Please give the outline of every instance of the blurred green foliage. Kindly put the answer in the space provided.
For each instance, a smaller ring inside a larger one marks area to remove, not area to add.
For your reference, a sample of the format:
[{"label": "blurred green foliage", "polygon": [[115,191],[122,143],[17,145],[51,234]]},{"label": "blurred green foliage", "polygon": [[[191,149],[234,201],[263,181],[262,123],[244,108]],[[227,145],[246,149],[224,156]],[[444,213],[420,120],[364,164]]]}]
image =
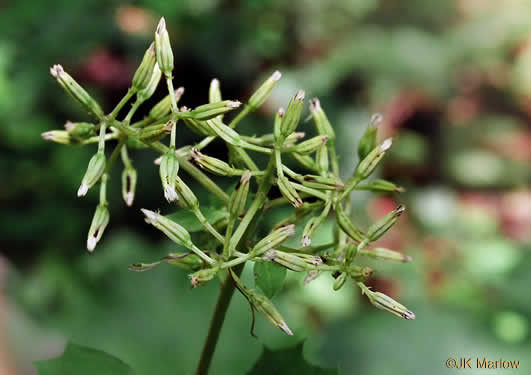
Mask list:
[{"label": "blurred green foliage", "polygon": [[[296,276],[288,271],[288,288],[274,299],[297,335],[288,339],[258,320],[258,341],[249,336],[249,309],[243,297],[234,298],[213,365],[216,374],[243,374],[250,370],[262,351],[262,342],[271,349],[288,348],[307,336],[303,353],[314,363],[328,367],[339,365],[341,374],[423,373],[448,374],[443,362],[450,357],[488,357],[526,360],[531,349],[530,326],[531,208],[531,153],[531,3],[521,0],[385,1],[367,0],[323,2],[308,0],[190,0],[171,2],[163,0],[117,1],[6,1],[0,5],[0,224],[0,248],[10,262],[8,324],[11,345],[22,373],[32,373],[30,361],[58,354],[65,339],[107,351],[144,373],[171,374],[193,372],[218,290],[214,284],[192,291],[183,271],[166,265],[146,274],[129,273],[126,265],[138,261],[152,261],[176,250],[143,224],[137,207],[127,211],[120,199],[111,200],[111,223],[102,247],[88,258],[83,243],[97,196],[78,201],[74,195],[91,153],[87,150],[49,146],[38,134],[62,126],[62,119],[81,119],[85,116],[66,98],[47,71],[52,64],[60,62],[109,108],[125,91],[134,69],[150,40],[154,22],[162,15],[166,17],[176,55],[176,84],[187,88],[182,103],[190,107],[205,101],[210,78],[219,78],[224,98],[247,98],[261,78],[277,68],[285,74],[266,108],[241,127],[249,134],[268,125],[264,119],[300,87],[318,97],[337,130],[344,176],[351,174],[357,157],[352,145],[362,134],[373,110],[385,114],[380,135],[395,135],[395,142],[381,176],[400,182],[409,192],[395,199],[405,202],[411,210],[388,245],[413,255],[413,264],[380,270],[401,280],[375,278],[373,287],[397,297],[418,314],[415,322],[404,322],[369,307],[349,286],[330,298],[331,279],[319,279],[302,289]],[[143,156],[134,160],[140,175],[136,201],[143,206],[165,209],[151,158]],[[377,217],[391,200],[382,197],[367,202],[367,195],[359,193],[354,220],[368,223],[363,206],[369,205],[368,216]],[[111,179],[110,196],[119,197],[119,170]],[[182,132],[182,143],[192,141],[194,135]],[[215,143],[211,153],[223,152]],[[243,276],[253,278],[250,269]]]}]

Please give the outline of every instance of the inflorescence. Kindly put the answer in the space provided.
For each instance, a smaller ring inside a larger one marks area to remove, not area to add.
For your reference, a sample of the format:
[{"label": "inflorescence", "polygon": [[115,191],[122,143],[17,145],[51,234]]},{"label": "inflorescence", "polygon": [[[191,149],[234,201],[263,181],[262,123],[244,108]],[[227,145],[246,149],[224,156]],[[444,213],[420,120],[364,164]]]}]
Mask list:
[{"label": "inflorescence", "polygon": [[[263,104],[282,75],[277,70],[262,84],[244,105],[239,101],[222,99],[219,80],[211,80],[208,103],[195,108],[177,107],[184,92],[182,87],[174,89],[172,73],[174,69],[173,54],[163,17],[156,28],[154,41],[147,50],[125,96],[109,114],[58,64],[49,70],[64,89],[96,118],[96,122],[67,122],[64,130],[54,130],[43,133],[44,139],[64,144],[97,144],[97,151],[91,159],[77,193],[80,198],[99,183],[99,201],[88,233],[87,250],[93,252],[109,222],[107,187],[110,171],[119,155],[123,163],[122,182],[122,195],[127,207],[133,204],[137,182],[137,173],[129,156],[129,149],[151,148],[161,154],[157,161],[164,198],[195,215],[207,234],[206,247],[196,245],[188,231],[178,223],[155,211],[142,209],[146,221],[189,252],[171,253],[155,263],[130,265],[132,271],[146,271],[164,262],[188,269],[192,286],[197,287],[213,279],[222,271],[228,271],[237,287],[254,309],[261,312],[276,326],[289,335],[293,334],[269,298],[244,285],[232,268],[247,262],[273,262],[292,271],[306,273],[306,284],[328,271],[335,279],[333,289],[338,291],[349,278],[355,282],[373,305],[405,319],[414,319],[415,315],[405,307],[382,293],[372,291],[363,283],[372,275],[373,269],[356,265],[357,256],[407,263],[411,258],[393,250],[370,246],[393,226],[405,209],[401,205],[364,231],[351,220],[351,192],[358,190],[394,193],[404,190],[391,182],[379,179],[366,182],[393,143],[391,138],[377,143],[377,126],[381,119],[380,115],[374,115],[358,146],[359,162],[352,176],[345,181],[340,177],[335,145],[335,133],[318,99],[310,100],[309,106],[317,135],[304,141],[304,133],[297,131],[304,105],[305,93],[301,90],[294,95],[285,110],[281,108],[276,113],[272,133],[256,136],[245,136],[234,130],[240,121]],[[225,219],[214,224],[207,221],[194,191],[180,178],[180,169],[184,171],[224,204]],[[294,212],[277,225],[263,238],[256,239],[257,224],[263,213],[271,208],[292,204]],[[148,116],[132,124],[131,119],[141,104],[152,96],[161,81],[166,81],[168,95],[150,109]],[[334,240],[327,244],[312,247],[312,239],[317,229],[332,216],[335,224]],[[195,145],[176,148],[176,134],[178,124],[183,124],[204,138]],[[228,162],[202,153],[203,149],[215,139],[222,139],[228,150]],[[239,178],[239,182],[229,195],[206,174]],[[287,247],[282,244],[295,233],[295,225],[305,222],[299,249]],[[265,154],[270,158],[264,169],[253,160],[251,152]],[[127,115],[121,120],[117,120],[120,110],[135,97]],[[240,112],[227,125],[223,115],[240,108]],[[288,167],[284,161],[288,158],[306,172],[301,173]],[[270,191],[276,185],[282,196],[270,200]],[[108,157],[105,152],[111,143],[114,148]],[[170,136],[169,147],[161,141]]]}]

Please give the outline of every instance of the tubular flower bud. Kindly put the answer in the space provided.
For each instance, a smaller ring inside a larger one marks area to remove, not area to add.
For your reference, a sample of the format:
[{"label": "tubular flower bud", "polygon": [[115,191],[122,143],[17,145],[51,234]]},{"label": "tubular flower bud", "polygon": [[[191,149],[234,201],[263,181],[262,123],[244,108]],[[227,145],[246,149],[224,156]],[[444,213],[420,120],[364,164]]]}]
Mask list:
[{"label": "tubular flower bud", "polygon": [[179,165],[175,150],[171,149],[162,157],[160,165],[159,170],[162,186],[164,191],[164,195],[168,202],[172,202],[179,199],[175,189],[176,180],[178,176]]},{"label": "tubular flower bud", "polygon": [[302,166],[307,169],[315,171],[318,171],[318,167],[314,160],[309,156],[307,155],[303,155],[296,153],[291,153],[291,156]]},{"label": "tubular flower bud", "polygon": [[366,157],[359,163],[355,172],[354,176],[359,179],[362,180],[366,179],[374,170],[379,162],[383,157],[392,144],[392,140],[393,139],[389,138],[385,140],[381,144],[368,153]]},{"label": "tubular flower bud", "polygon": [[160,69],[166,77],[171,77],[174,66],[174,58],[170,43],[169,36],[167,31],[164,16],[160,20],[155,33],[155,44],[156,60]]},{"label": "tubular flower bud", "polygon": [[150,143],[159,140],[171,132],[172,127],[175,126],[175,121],[171,120],[166,123],[160,124],[149,125],[141,129],[138,136],[138,139],[146,143]]},{"label": "tubular flower bud", "polygon": [[209,127],[211,132],[218,136],[226,142],[232,145],[252,150],[259,152],[267,153],[271,153],[271,149],[266,148],[256,145],[250,143],[243,140],[241,136],[234,130],[225,124],[217,118],[214,118],[206,121],[207,126]]},{"label": "tubular flower bud", "polygon": [[316,151],[323,145],[327,143],[328,137],[326,136],[316,136],[298,144],[283,151],[293,151],[303,155],[311,153]]},{"label": "tubular flower bud", "polygon": [[64,126],[66,130],[70,136],[79,140],[83,140],[96,135],[96,126],[93,124],[84,122],[74,123],[67,121]]},{"label": "tubular flower bud", "polygon": [[195,108],[190,112],[190,116],[195,119],[204,121],[205,120],[211,119],[220,115],[228,112],[240,107],[241,102],[237,101],[226,100],[202,105]]},{"label": "tubular flower bud", "polygon": [[92,220],[91,225],[89,229],[87,240],[87,248],[89,252],[92,252],[101,238],[104,231],[109,221],[109,212],[106,204],[100,203],[97,207]]},{"label": "tubular flower bud", "polygon": [[321,216],[313,216],[307,223],[304,228],[302,236],[301,245],[302,247],[306,247],[311,246],[313,234],[320,223],[321,222],[320,217]]},{"label": "tubular flower bud", "polygon": [[349,216],[345,212],[341,204],[337,203],[335,212],[336,214],[336,220],[339,226],[354,242],[359,243],[363,241],[363,235],[359,229],[353,224]]},{"label": "tubular flower bud", "polygon": [[241,171],[231,167],[229,164],[219,159],[205,155],[200,152],[193,147],[190,153],[195,163],[203,169],[207,170],[212,173],[222,176],[229,176],[240,175]]},{"label": "tubular flower bud", "polygon": [[228,210],[232,218],[233,217],[237,217],[241,215],[244,211],[247,198],[249,190],[250,184],[251,173],[247,170],[242,176],[238,184],[232,194],[228,204]]},{"label": "tubular flower bud", "polygon": [[50,141],[61,144],[71,144],[71,138],[68,132],[64,130],[53,130],[41,133],[42,138],[47,141]]},{"label": "tubular flower bud", "polygon": [[320,173],[325,174],[328,172],[329,168],[329,161],[328,148],[325,146],[327,145],[323,145],[317,150],[316,155],[316,161],[317,167]]},{"label": "tubular flower bud", "polygon": [[98,118],[104,118],[104,113],[100,106],[69,74],[64,71],[62,66],[57,64],[50,68],[50,74],[54,77],[67,93],[82,104],[88,111],[92,113]]},{"label": "tubular flower bud", "polygon": [[146,223],[151,224],[162,232],[174,242],[180,245],[185,247],[190,248],[194,247],[190,235],[187,230],[180,225],[164,216],[152,211],[145,209],[140,209],[145,216]]},{"label": "tubular flower bud", "polygon": [[315,175],[304,175],[300,180],[303,185],[312,188],[322,190],[339,190],[344,188],[344,185],[340,182],[334,177],[327,177]]},{"label": "tubular flower bud", "polygon": [[282,75],[279,71],[275,71],[253,94],[249,100],[248,103],[252,110],[256,110],[258,108],[264,103],[271,93],[276,84],[280,79]]},{"label": "tubular flower bud", "polygon": [[195,288],[201,286],[205,284],[216,276],[218,269],[216,268],[205,268],[207,269],[202,269],[194,273],[189,275],[192,287]]},{"label": "tubular flower bud", "polygon": [[98,151],[90,160],[88,166],[77,193],[78,197],[85,196],[89,189],[97,183],[103,174],[105,169],[106,163],[105,155],[103,151]]},{"label": "tubular flower bud", "polygon": [[360,255],[368,256],[376,259],[385,260],[404,263],[412,261],[411,257],[396,251],[384,248],[375,248],[371,249],[360,249],[359,252]]},{"label": "tubular flower bud", "polygon": [[162,74],[157,64],[156,64],[154,68],[153,73],[149,82],[146,87],[142,89],[137,92],[137,97],[139,101],[143,102],[150,98],[154,93],[160,81]]},{"label": "tubular flower bud", "polygon": [[260,294],[254,290],[250,290],[246,289],[244,291],[249,301],[255,309],[265,315],[265,316],[273,325],[277,327],[285,333],[289,335],[293,335],[287,324],[284,319],[269,299],[265,296]]},{"label": "tubular flower bud", "polygon": [[334,282],[333,285],[333,290],[336,291],[337,291],[342,288],[345,283],[347,278],[347,274],[346,272],[342,272],[336,277]]},{"label": "tubular flower bud", "polygon": [[312,115],[318,134],[327,136],[332,143],[335,139],[335,133],[326,115],[322,109],[320,103],[319,99],[315,98],[310,101],[310,111]]},{"label": "tubular flower bud", "polygon": [[304,260],[293,254],[283,252],[271,249],[264,253],[263,258],[262,259],[272,261],[290,270],[297,272],[303,272],[307,270],[307,264]]},{"label": "tubular flower bud", "polygon": [[201,260],[196,254],[190,253],[171,253],[166,256],[158,261],[153,263],[138,263],[132,264],[127,268],[131,271],[138,272],[143,272],[148,271],[152,269],[156,266],[164,262],[187,270],[194,271],[199,269],[205,264]]},{"label": "tubular flower bud", "polygon": [[386,216],[369,227],[367,232],[366,237],[371,243],[379,238],[393,226],[401,215],[405,210],[405,208],[403,205],[399,205],[396,209],[387,214]]},{"label": "tubular flower bud", "polygon": [[[154,119],[160,119],[169,114],[171,110],[171,99],[170,95],[167,95],[152,108],[149,113],[149,118]],[[178,103],[184,92],[184,87],[179,87],[175,92],[176,102]]]},{"label": "tubular flower bud", "polygon": [[289,135],[295,131],[299,123],[301,115],[303,109],[305,92],[303,90],[299,90],[296,94],[291,100],[289,104],[285,114],[282,119],[280,127],[280,133],[284,140],[288,135]]},{"label": "tubular flower bud", "polygon": [[295,188],[288,179],[284,176],[279,176],[277,180],[277,184],[279,188],[282,195],[296,208],[302,207],[303,202]]},{"label": "tubular flower bud", "polygon": [[178,176],[176,176],[175,183],[176,190],[178,194],[182,204],[187,208],[192,210],[199,208],[199,202],[196,196],[184,181]]},{"label": "tubular flower bud", "polygon": [[376,141],[377,133],[377,126],[382,122],[383,118],[381,114],[374,114],[371,118],[369,125],[366,130],[362,137],[358,146],[358,152],[359,160],[363,160],[377,145],[377,139]]},{"label": "tubular flower bud", "polygon": [[279,228],[274,230],[270,233],[264,238],[257,243],[256,243],[251,252],[254,256],[258,256],[275,247],[287,240],[291,236],[295,234],[295,225],[291,224]]},{"label": "tubular flower bud", "polygon": [[349,276],[354,280],[357,282],[364,282],[369,279],[372,275],[374,270],[369,267],[368,267],[351,266],[348,270]]},{"label": "tubular flower bud", "polygon": [[406,190],[402,187],[398,186],[395,184],[391,182],[381,179],[376,179],[371,183],[365,186],[362,187],[368,190],[376,192],[391,192],[402,193]]},{"label": "tubular flower bud", "polygon": [[362,283],[360,281],[358,284],[362,290],[362,294],[366,294],[371,304],[372,304],[376,307],[387,311],[398,317],[403,318],[407,320],[412,320],[416,318],[415,314],[409,310],[404,306],[390,297],[382,293],[378,292],[373,292]]},{"label": "tubular flower bud", "polygon": [[284,108],[280,107],[276,113],[274,121],[274,139],[275,143],[278,140],[282,140],[281,132],[281,128],[283,117],[284,119],[285,112]]},{"label": "tubular flower bud", "polygon": [[156,64],[155,47],[154,43],[152,43],[146,51],[140,65],[137,69],[133,77],[132,86],[134,90],[139,91],[147,88],[150,82],[153,75]]},{"label": "tubular flower bud", "polygon": [[213,103],[220,102],[222,101],[222,97],[220,89],[220,83],[218,79],[214,78],[211,82],[210,84],[209,91],[209,103]]},{"label": "tubular flower bud", "polygon": [[137,178],[137,174],[136,170],[132,167],[126,167],[123,171],[121,176],[122,180],[122,196],[127,206],[132,206],[134,199],[136,188]]},{"label": "tubular flower bud", "polygon": [[[200,135],[209,136],[216,136],[216,132],[212,130],[212,128],[204,121],[199,121],[192,118],[183,118],[185,125],[195,132]],[[188,110],[186,109],[188,108],[185,107],[181,108],[181,112]]]}]

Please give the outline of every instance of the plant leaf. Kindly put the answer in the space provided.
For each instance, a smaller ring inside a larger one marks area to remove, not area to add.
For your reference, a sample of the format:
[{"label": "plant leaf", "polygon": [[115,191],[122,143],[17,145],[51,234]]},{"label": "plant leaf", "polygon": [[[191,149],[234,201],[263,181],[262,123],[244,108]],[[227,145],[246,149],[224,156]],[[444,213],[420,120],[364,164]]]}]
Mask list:
[{"label": "plant leaf", "polygon": [[[205,230],[199,221],[194,214],[190,210],[182,209],[166,216],[168,218],[182,226],[189,232],[197,232]],[[213,207],[201,207],[201,211],[210,224],[214,225],[215,224],[226,217],[228,215],[225,209]]]},{"label": "plant leaf", "polygon": [[130,375],[134,374],[133,370],[126,364],[117,358],[102,351],[71,343],[68,343],[64,353],[59,357],[53,359],[35,362],[39,375],[70,375],[74,374],[79,375]]},{"label": "plant leaf", "polygon": [[305,360],[303,356],[303,342],[300,342],[296,347],[273,351],[265,347],[261,356],[247,375],[290,375],[294,374],[315,375],[338,375],[339,371],[336,369],[326,369],[312,365]]},{"label": "plant leaf", "polygon": [[255,283],[263,292],[269,299],[273,298],[282,288],[286,277],[287,269],[271,262],[265,262],[263,263],[255,263],[254,266]]}]

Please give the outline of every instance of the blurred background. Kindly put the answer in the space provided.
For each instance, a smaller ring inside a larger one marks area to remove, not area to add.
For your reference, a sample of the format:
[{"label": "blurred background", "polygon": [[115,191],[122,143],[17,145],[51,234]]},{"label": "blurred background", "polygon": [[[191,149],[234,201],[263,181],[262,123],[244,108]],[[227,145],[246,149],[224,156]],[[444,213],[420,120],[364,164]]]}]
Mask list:
[{"label": "blurred background", "polygon": [[[127,264],[153,261],[176,249],[154,229],[144,224],[138,209],[144,207],[172,212],[163,199],[152,151],[142,150],[131,155],[140,175],[134,208],[126,208],[120,196],[120,168],[115,168],[110,188],[111,222],[93,257],[85,249],[86,235],[97,200],[97,191],[77,200],[76,190],[94,148],[67,147],[42,141],[40,132],[61,128],[66,120],[86,120],[86,114],[68,98],[48,73],[51,64],[60,63],[110,111],[127,89],[133,74],[151,40],[160,15],[166,18],[176,60],[175,85],[187,88],[181,103],[190,107],[207,102],[209,80],[219,78],[224,98],[246,100],[261,81],[278,68],[284,75],[266,106],[242,123],[241,132],[251,135],[272,131],[272,113],[301,87],[309,98],[318,96],[338,134],[342,173],[348,178],[357,163],[355,147],[373,112],[384,114],[380,137],[394,136],[394,145],[377,174],[405,186],[406,193],[392,197],[354,193],[355,219],[362,226],[382,216],[398,202],[406,204],[408,212],[380,243],[413,256],[412,264],[365,263],[377,271],[369,285],[401,301],[418,315],[416,321],[402,321],[367,304],[353,284],[333,293],[331,277],[323,276],[302,289],[300,275],[290,274],[287,285],[275,301],[296,335],[288,338],[259,317],[255,339],[249,335],[251,316],[247,303],[239,294],[233,299],[213,364],[213,374],[245,374],[261,354],[263,344],[274,349],[290,347],[305,339],[304,354],[311,363],[339,368],[341,374],[449,374],[443,363],[450,357],[483,357],[522,361],[518,374],[531,374],[531,271],[531,3],[526,0],[337,0],[330,2],[311,0],[150,0],[128,1],[4,0],[0,2],[0,320],[0,374],[37,374],[31,362],[60,355],[67,340],[107,351],[130,364],[141,374],[192,374],[218,294],[217,282],[192,291],[185,271],[164,264],[149,273],[130,273]],[[183,129],[178,141],[182,145],[197,141],[197,137]],[[249,266],[243,275],[252,286],[252,270]],[[317,236],[324,242],[330,235],[325,227]],[[302,123],[300,129],[311,134],[312,123]],[[150,104],[164,96],[162,84]],[[215,142],[210,153],[222,151]]]}]

